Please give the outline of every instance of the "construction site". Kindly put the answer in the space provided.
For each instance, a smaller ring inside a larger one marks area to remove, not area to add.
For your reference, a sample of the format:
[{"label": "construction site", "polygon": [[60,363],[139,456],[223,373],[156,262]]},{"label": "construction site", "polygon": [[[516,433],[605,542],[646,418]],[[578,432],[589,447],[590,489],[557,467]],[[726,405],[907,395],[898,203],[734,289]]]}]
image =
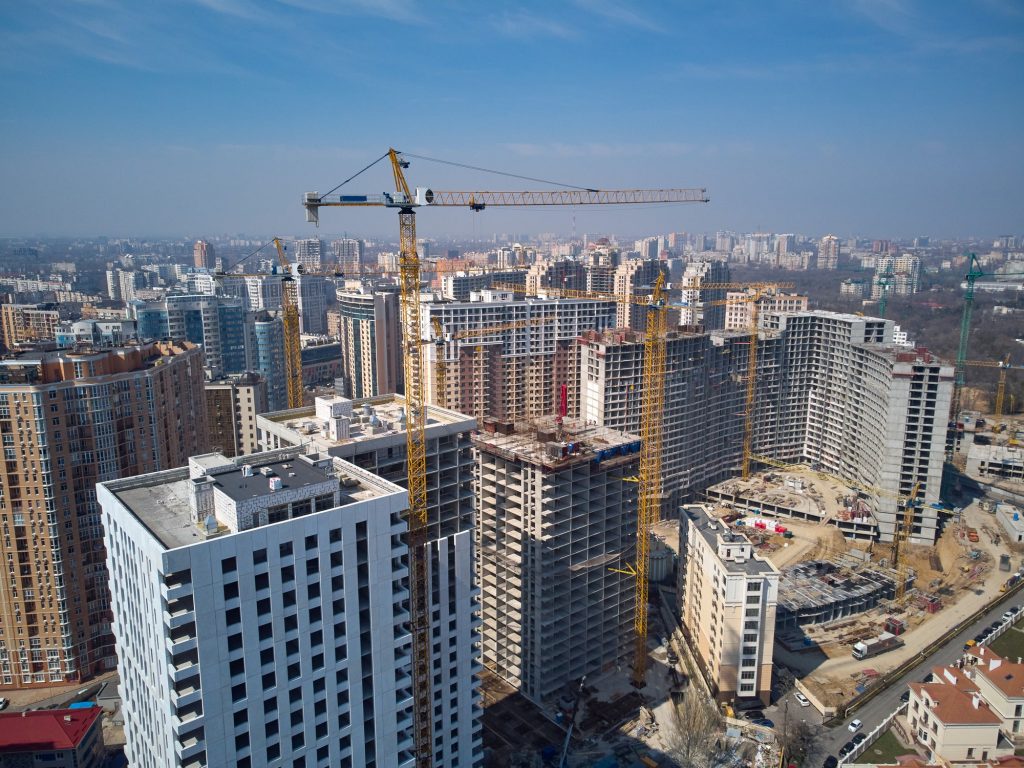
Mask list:
[{"label": "construction site", "polygon": [[[738,511],[734,503],[721,504],[716,513],[736,531],[744,531],[759,553],[781,569],[776,628],[775,661],[789,668],[823,706],[838,707],[866,689],[875,677],[907,660],[963,617],[968,616],[999,593],[1009,579],[1005,537],[995,516],[975,503],[948,522],[934,547],[903,546],[898,568],[892,568],[892,545],[846,539],[830,522],[845,506],[835,503],[842,489],[831,486],[832,495],[803,493],[797,496],[811,507],[825,511],[813,521],[772,519],[762,501],[771,497],[779,507],[789,504],[795,507],[797,499],[780,499],[779,482],[785,487],[785,473],[774,472],[752,477],[747,486],[762,489],[760,496],[749,496],[749,501],[762,503],[755,518]],[[854,658],[852,646],[888,631],[900,639],[870,661]],[[900,580],[904,585],[902,597],[898,596]]]}]

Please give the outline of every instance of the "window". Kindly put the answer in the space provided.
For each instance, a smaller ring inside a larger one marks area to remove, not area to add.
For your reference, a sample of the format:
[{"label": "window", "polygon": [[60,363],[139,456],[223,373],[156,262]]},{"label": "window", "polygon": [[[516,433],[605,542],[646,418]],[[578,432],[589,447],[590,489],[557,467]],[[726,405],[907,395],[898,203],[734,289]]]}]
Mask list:
[{"label": "window", "polygon": [[267,562],[267,550],[264,548],[253,551],[253,557],[252,555],[254,565],[258,564],[262,564]]},{"label": "window", "polygon": [[265,691],[274,688],[276,685],[276,675],[274,671],[270,671],[262,676],[262,686]]},{"label": "window", "polygon": [[239,633],[230,635],[227,639],[228,651],[234,651],[242,648],[243,643],[242,640],[242,634]]},{"label": "window", "polygon": [[317,548],[317,537],[314,533],[314,535],[309,535],[305,537],[305,547],[307,551]]},{"label": "window", "polygon": [[267,573],[260,573],[255,575],[255,587],[257,591],[269,589],[269,577]]},{"label": "window", "polygon": [[311,558],[306,561],[306,571],[307,575],[313,575],[319,573],[319,560],[316,558]]},{"label": "window", "polygon": [[232,701],[236,703],[246,698],[246,686],[244,682],[234,685],[231,690],[232,696]]},{"label": "window", "polygon": [[232,626],[241,622],[240,613],[240,609],[236,607],[228,610],[225,615],[227,626]]},{"label": "window", "polygon": [[264,700],[264,712],[265,716],[277,711],[278,706],[276,697]]},{"label": "window", "polygon": [[222,574],[232,573],[237,570],[236,558],[232,556],[222,560]]},{"label": "window", "polygon": [[292,542],[284,542],[279,545],[279,553],[280,557],[284,557],[291,556],[293,553]]},{"label": "window", "polygon": [[755,605],[760,603],[760,595],[749,595],[746,600],[747,605]]},{"label": "window", "polygon": [[290,565],[281,567],[281,576],[282,582],[286,583],[294,580],[294,567]]},{"label": "window", "polygon": [[239,597],[239,591],[238,582],[229,582],[224,584],[223,588],[225,600],[231,600]]},{"label": "window", "polygon": [[243,724],[248,722],[248,711],[245,709],[238,711],[234,712],[234,725],[239,726]]}]

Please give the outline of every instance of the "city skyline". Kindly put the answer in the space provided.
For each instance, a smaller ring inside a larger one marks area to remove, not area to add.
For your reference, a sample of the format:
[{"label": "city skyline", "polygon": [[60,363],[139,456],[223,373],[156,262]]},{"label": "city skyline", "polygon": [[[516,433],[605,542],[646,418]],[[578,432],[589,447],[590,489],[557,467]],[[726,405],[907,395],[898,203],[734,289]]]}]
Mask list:
[{"label": "city skyline", "polygon": [[[603,0],[582,0],[552,7],[527,2],[504,10],[448,4],[427,9],[402,1],[321,4],[310,0],[249,4],[221,0],[198,0],[143,12],[128,3],[65,3],[0,10],[6,111],[0,117],[7,181],[0,195],[0,236],[200,233],[228,231],[273,231],[313,235],[298,202],[306,190],[326,191],[392,146],[414,153],[594,188],[706,186],[711,205],[619,210],[572,208],[524,212],[431,211],[419,225],[423,237],[465,236],[496,231],[714,231],[718,229],[852,233],[871,232],[881,237],[958,237],[1016,231],[1020,202],[1012,182],[1024,171],[1024,147],[1017,134],[1024,13],[1015,3],[981,0],[964,6],[896,0],[755,8],[735,4],[649,9]],[[414,160],[409,183],[444,189],[529,189],[538,185]],[[394,220],[387,212],[344,212],[325,217],[322,230],[393,238]],[[383,163],[346,187],[353,192],[380,192],[393,186]]]}]

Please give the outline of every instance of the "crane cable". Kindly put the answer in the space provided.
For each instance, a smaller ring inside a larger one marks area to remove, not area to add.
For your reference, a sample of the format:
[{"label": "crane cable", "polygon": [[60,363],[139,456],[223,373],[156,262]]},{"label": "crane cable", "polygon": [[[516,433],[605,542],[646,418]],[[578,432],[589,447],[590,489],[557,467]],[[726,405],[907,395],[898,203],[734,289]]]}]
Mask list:
[{"label": "crane cable", "polygon": [[405,152],[398,152],[403,156],[468,169],[514,178],[562,187],[590,192],[599,192],[600,190],[594,188],[558,182],[481,167],[453,161],[449,161]]}]

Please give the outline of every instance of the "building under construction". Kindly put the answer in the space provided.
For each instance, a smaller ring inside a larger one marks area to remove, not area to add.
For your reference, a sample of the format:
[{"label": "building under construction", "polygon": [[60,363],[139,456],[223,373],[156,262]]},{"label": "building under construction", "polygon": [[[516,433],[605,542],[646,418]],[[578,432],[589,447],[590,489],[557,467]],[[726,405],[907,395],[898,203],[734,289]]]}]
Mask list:
[{"label": "building under construction", "polygon": [[[802,626],[822,624],[850,617],[872,609],[883,601],[894,597],[899,576],[893,569],[841,559],[810,560],[783,570],[780,579],[776,624],[777,632]],[[908,575],[908,587],[914,576]]]},{"label": "building under construction", "polygon": [[634,436],[570,420],[547,417],[515,426],[489,423],[473,439],[478,455],[476,472],[478,565],[481,589],[483,663],[534,701],[544,700],[579,678],[617,665],[633,647],[634,581],[624,570],[635,557],[638,487],[634,477],[638,469],[640,441]]}]

